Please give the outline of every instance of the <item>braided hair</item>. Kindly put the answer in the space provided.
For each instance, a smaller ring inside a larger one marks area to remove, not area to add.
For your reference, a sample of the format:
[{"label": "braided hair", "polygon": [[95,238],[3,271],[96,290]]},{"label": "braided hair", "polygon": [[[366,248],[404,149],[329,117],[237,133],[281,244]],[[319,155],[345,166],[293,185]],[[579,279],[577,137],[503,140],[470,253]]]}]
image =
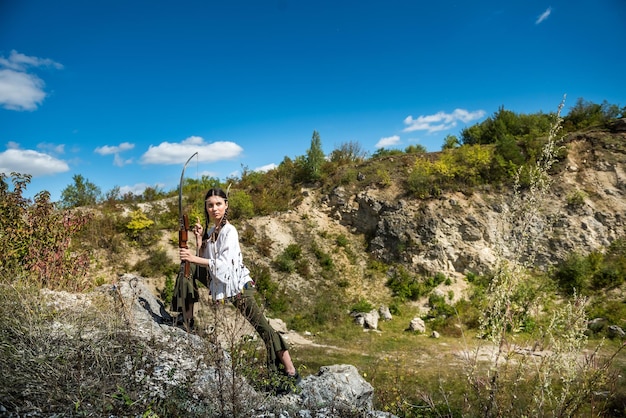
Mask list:
[{"label": "braided hair", "polygon": [[[226,208],[223,216],[221,220],[219,225],[216,226],[212,233],[210,237],[209,237],[208,233],[209,229],[209,221],[210,217],[205,203],[204,211],[205,213],[205,230],[203,238],[203,242],[206,242],[209,238],[215,242],[220,232],[222,227],[227,223],[228,219],[228,207]],[[223,189],[219,188],[212,188],[207,191],[205,198],[205,202],[209,197],[214,196],[218,196],[222,198],[228,203],[228,195]]]}]

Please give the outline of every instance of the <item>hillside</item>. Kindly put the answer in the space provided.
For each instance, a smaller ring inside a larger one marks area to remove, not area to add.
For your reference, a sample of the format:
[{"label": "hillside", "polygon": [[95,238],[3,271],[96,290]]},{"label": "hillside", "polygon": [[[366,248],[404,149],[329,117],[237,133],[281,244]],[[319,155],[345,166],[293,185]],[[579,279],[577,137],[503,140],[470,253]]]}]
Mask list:
[{"label": "hillside", "polygon": [[[320,289],[326,291],[333,286],[345,293],[345,306],[364,300],[374,305],[392,303],[392,294],[386,283],[389,277],[389,265],[392,269],[403,268],[415,275],[429,276],[440,274],[452,279],[455,301],[462,296],[467,274],[485,274],[491,270],[498,255],[521,251],[533,258],[533,267],[544,271],[564,260],[572,253],[586,254],[603,249],[616,239],[625,236],[626,198],[626,132],[590,131],[567,136],[561,145],[567,148],[567,158],[558,164],[552,176],[550,192],[541,202],[537,202],[536,217],[529,226],[535,236],[528,247],[518,248],[505,235],[511,227],[504,212],[515,197],[513,189],[484,186],[461,191],[443,193],[435,198],[420,199],[410,196],[402,185],[414,157],[409,155],[389,157],[396,171],[388,173],[392,181],[384,186],[374,183],[362,188],[358,184],[341,185],[326,191],[314,186],[301,189],[301,196],[291,210],[237,221],[245,257],[254,271],[265,271],[288,300],[298,299],[298,305],[311,308],[319,297]],[[290,244],[300,247],[304,261],[299,261],[301,268],[286,272],[275,263]],[[172,262],[177,262],[177,249],[171,239],[175,231],[165,232],[159,245],[165,247]],[[127,265],[132,265],[143,256],[138,252],[127,257]],[[150,278],[156,288],[163,288],[163,277]],[[350,168],[366,173],[369,162]],[[320,259],[327,256],[332,266],[326,269]],[[125,271],[110,271],[111,279]],[[378,269],[378,262],[387,267]]]},{"label": "hillside", "polygon": [[[239,230],[244,256],[273,324],[288,338],[304,378],[302,394],[285,399],[267,397],[262,388],[267,379],[258,368],[259,346],[252,329],[227,305],[212,304],[202,288],[195,336],[173,326],[168,301],[158,299],[167,294],[167,276],[178,270],[177,230],[149,228],[128,245],[120,234],[134,214],[146,214],[143,226],[172,222],[172,199],[126,206],[119,204],[89,209],[98,221],[87,232],[90,243],[98,243],[91,252],[91,271],[82,283],[96,283],[93,292],[73,293],[3,286],[3,346],[8,347],[2,360],[5,380],[15,382],[4,389],[10,411],[44,409],[50,396],[56,403],[49,410],[66,410],[71,403],[79,411],[107,410],[172,416],[214,406],[226,416],[245,403],[261,416],[271,408],[311,408],[311,394],[326,389],[325,378],[336,379],[337,392],[325,392],[321,401],[332,409],[337,395],[363,397],[366,412],[353,410],[354,416],[389,416],[373,411],[372,407],[406,416],[454,415],[455,407],[471,415],[488,407],[497,409],[483,416],[516,416],[504,412],[523,411],[533,416],[535,387],[545,396],[562,399],[563,407],[587,410],[600,402],[604,411],[624,411],[623,372],[626,368],[619,331],[625,329],[623,268],[601,271],[608,284],[585,289],[594,309],[584,312],[586,305],[554,284],[552,270],[575,254],[600,254],[612,243],[624,240],[626,208],[626,131],[617,129],[580,132],[566,136],[560,145],[568,151],[551,168],[549,186],[540,194],[532,181],[520,189],[506,186],[475,185],[420,198],[408,192],[405,184],[418,158],[437,159],[438,155],[401,154],[346,165],[332,178],[357,180],[303,185],[288,210],[233,221]],[[205,390],[228,381],[205,378],[225,372],[246,382],[246,394],[226,401],[205,394]],[[393,314],[378,326],[357,326],[355,320],[384,306]],[[482,318],[508,321],[495,332],[477,339]],[[519,380],[528,376],[552,382],[556,375],[560,392],[530,379],[518,387]],[[485,383],[493,367],[501,373],[488,379],[503,385],[501,392]],[[611,337],[606,346],[596,351],[596,334]],[[236,361],[223,363],[218,346],[226,348]],[[413,325],[425,320],[424,330],[413,332]],[[151,274],[136,274],[147,267],[156,267]],[[110,368],[127,369],[127,373],[111,373]],[[597,255],[590,260],[598,266],[602,258]],[[32,403],[23,393],[36,394]],[[349,382],[340,382],[349,371]],[[616,326],[612,337],[606,330]],[[16,376],[5,372],[20,369]]]}]

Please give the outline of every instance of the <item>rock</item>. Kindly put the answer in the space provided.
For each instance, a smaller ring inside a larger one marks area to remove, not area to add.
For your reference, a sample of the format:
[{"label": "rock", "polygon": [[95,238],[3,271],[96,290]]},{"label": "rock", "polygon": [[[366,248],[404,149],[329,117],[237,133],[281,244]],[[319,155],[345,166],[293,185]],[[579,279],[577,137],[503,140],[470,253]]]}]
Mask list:
[{"label": "rock", "polygon": [[384,305],[380,307],[378,311],[381,318],[386,321],[390,321],[392,319],[392,315],[391,314],[388,306]]},{"label": "rock", "polygon": [[626,132],[626,118],[621,118],[615,120],[611,122],[610,127],[611,131],[614,132]]},{"label": "rock", "polygon": [[[250,412],[248,417],[289,416],[333,417],[352,416],[373,418],[394,417],[390,414],[373,410],[374,390],[353,365],[330,365],[321,367],[317,374],[303,378],[296,393],[280,396],[258,391],[241,375],[232,375],[230,354],[225,349],[228,345],[216,345],[206,339],[173,326],[173,317],[147,286],[144,278],[130,274],[122,275],[117,284],[102,286],[92,293],[76,295],[65,292],[44,291],[48,303],[60,309],[92,310],[92,300],[97,297],[110,297],[123,307],[126,327],[123,331],[143,342],[141,363],[129,364],[130,370],[120,370],[120,373],[130,373],[136,383],[133,389],[139,399],[165,398],[179,387],[184,387],[188,391],[186,408],[190,410],[220,410],[215,393],[229,387],[237,387],[238,406]],[[379,313],[374,310],[363,316],[371,326],[375,326]],[[281,320],[273,318],[272,323],[280,329],[287,328]],[[95,330],[89,334],[83,333],[81,338],[96,336],[99,331]],[[59,321],[66,316],[60,315]]]},{"label": "rock", "polygon": [[440,334],[436,331],[433,331],[430,336],[432,338],[436,339],[440,338]]},{"label": "rock", "polygon": [[611,338],[622,338],[626,337],[626,332],[620,327],[616,325],[611,325],[607,328],[608,336]]},{"label": "rock", "polygon": [[359,312],[351,314],[354,316],[356,324],[362,326],[367,329],[376,330],[378,329],[378,321],[380,317],[377,310],[373,310],[367,313]]},{"label": "rock", "polygon": [[371,411],[373,407],[373,387],[359,374],[357,369],[351,365],[333,365],[329,366],[322,366],[317,374],[306,378],[301,385],[302,389],[300,396],[300,402],[304,405],[313,405],[323,408],[329,406],[353,408],[366,411]]},{"label": "rock", "polygon": [[413,331],[414,332],[424,333],[426,331],[426,327],[424,322],[421,318],[417,317],[413,319],[412,319],[409,325],[409,330]]},{"label": "rock", "polygon": [[595,318],[593,319],[588,321],[587,326],[589,330],[595,333],[602,331],[602,329],[608,325],[608,320],[604,318]]}]

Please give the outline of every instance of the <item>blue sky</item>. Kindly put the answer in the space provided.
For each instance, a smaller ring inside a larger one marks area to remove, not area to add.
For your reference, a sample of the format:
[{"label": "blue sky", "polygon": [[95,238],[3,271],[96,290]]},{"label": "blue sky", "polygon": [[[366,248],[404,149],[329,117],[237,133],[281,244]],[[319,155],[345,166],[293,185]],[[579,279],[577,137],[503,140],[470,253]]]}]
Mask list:
[{"label": "blue sky", "polygon": [[484,1],[480,2],[380,0],[162,1],[0,0],[0,171],[33,174],[27,196],[48,189],[55,201],[78,173],[105,192],[115,187],[139,193],[147,186],[168,190],[176,189],[183,163],[197,150],[200,157],[189,165],[186,174],[194,178],[205,174],[223,179],[241,172],[242,168],[263,170],[307,152],[314,129],[319,132],[325,153],[353,140],[371,154],[381,147],[402,149],[417,143],[434,152],[440,149],[445,135],[453,135],[493,114],[502,106],[517,113],[554,112],[566,94],[565,114],[578,98],[626,106],[626,54],[626,2],[619,0]]}]

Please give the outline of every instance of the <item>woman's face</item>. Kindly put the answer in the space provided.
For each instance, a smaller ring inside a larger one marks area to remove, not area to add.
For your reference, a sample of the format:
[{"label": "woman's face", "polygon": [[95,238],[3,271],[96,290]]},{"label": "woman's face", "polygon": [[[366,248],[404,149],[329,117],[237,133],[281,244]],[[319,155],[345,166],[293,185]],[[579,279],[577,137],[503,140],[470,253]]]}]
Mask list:
[{"label": "woman's face", "polygon": [[206,209],[210,217],[215,223],[219,223],[223,217],[225,212],[228,205],[227,201],[223,198],[219,196],[211,196],[205,201]]}]

